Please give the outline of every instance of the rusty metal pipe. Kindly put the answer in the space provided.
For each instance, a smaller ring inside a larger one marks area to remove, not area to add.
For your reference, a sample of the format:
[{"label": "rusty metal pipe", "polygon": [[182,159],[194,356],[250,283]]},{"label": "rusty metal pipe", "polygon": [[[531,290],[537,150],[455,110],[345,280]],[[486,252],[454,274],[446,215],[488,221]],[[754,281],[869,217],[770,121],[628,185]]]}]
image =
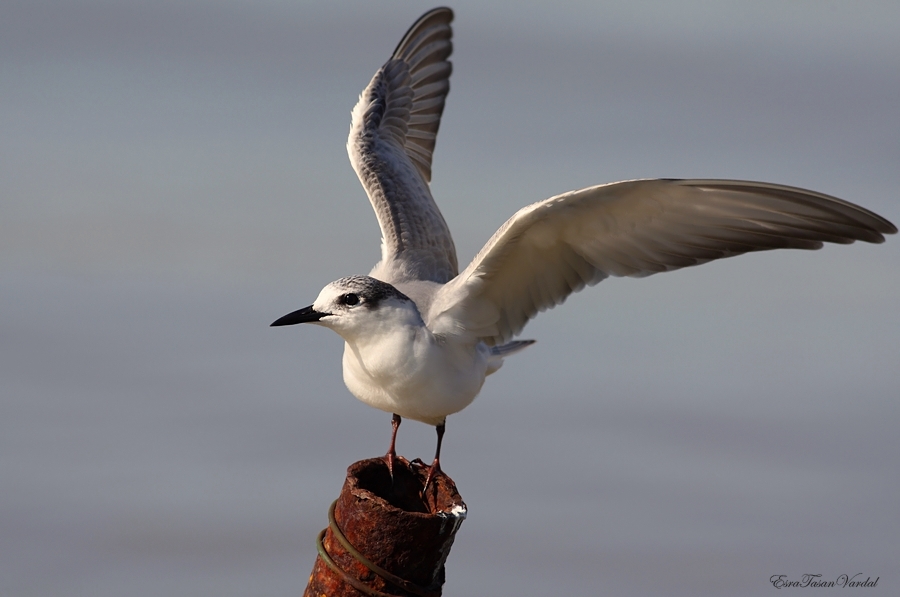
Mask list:
[{"label": "rusty metal pipe", "polygon": [[329,525],[318,538],[319,552],[303,597],[439,597],[444,583],[444,566],[456,533],[468,510],[451,478],[442,473],[436,474],[423,497],[422,490],[429,469],[418,461],[409,462],[399,457],[395,460],[392,480],[384,458],[362,460],[350,466],[340,495],[329,511]]}]

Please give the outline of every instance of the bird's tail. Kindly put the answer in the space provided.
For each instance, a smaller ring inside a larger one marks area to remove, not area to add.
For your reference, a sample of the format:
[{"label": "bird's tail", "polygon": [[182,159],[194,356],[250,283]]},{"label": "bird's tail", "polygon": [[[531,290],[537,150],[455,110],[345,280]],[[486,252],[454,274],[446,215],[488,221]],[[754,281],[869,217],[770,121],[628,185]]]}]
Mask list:
[{"label": "bird's tail", "polygon": [[489,375],[499,369],[502,365],[504,358],[510,355],[520,351],[529,346],[535,343],[535,340],[517,340],[498,346],[491,347],[487,373]]},{"label": "bird's tail", "polygon": [[491,347],[491,355],[503,358],[520,351],[529,346],[535,343],[535,340],[517,340],[498,346]]}]

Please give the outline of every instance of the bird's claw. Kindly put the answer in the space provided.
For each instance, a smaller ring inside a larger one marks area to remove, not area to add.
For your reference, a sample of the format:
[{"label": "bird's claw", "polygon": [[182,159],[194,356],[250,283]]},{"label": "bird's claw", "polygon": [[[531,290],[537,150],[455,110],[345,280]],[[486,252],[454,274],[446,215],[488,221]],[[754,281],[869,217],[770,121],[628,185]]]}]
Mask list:
[{"label": "bird's claw", "polygon": [[424,495],[432,481],[433,481],[437,474],[441,474],[442,472],[440,465],[439,459],[435,459],[429,469],[422,491]]},{"label": "bird's claw", "polygon": [[386,463],[392,483],[394,478],[393,471],[394,463],[397,457],[396,452],[389,452],[383,457]]}]

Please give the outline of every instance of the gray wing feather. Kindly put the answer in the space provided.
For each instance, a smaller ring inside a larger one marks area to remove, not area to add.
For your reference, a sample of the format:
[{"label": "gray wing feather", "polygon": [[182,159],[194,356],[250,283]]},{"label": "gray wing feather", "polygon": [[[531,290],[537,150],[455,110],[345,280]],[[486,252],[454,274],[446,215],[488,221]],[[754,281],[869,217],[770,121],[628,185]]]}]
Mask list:
[{"label": "gray wing feather", "polygon": [[749,252],[781,248],[818,249],[825,242],[848,244],[858,240],[874,243],[884,242],[884,235],[898,232],[895,226],[880,216],[848,202],[813,191],[766,183],[720,180],[637,180],[593,187],[553,197],[520,210],[499,229],[462,274],[443,287],[434,300],[428,319],[431,328],[442,333],[469,333],[493,346],[509,341],[537,313],[563,302],[568,295],[611,276],[641,277]]},{"label": "gray wing feather", "polygon": [[362,94],[353,112],[348,147],[351,162],[374,208],[382,233],[382,260],[373,271],[373,276],[392,282],[411,280],[429,280],[443,283],[453,278],[458,272],[456,253],[449,229],[430,193],[432,156],[453,68],[447,59],[452,51],[450,23],[454,16],[449,8],[438,8],[427,13],[414,24],[399,43],[391,59],[380,68]]}]

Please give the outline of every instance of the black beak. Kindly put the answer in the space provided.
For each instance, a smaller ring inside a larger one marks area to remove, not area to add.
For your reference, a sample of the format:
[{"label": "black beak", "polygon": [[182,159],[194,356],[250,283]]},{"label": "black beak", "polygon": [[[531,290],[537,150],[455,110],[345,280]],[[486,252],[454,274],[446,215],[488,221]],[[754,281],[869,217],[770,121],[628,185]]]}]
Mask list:
[{"label": "black beak", "polygon": [[302,323],[317,322],[322,318],[331,314],[315,311],[312,306],[309,306],[293,312],[278,319],[269,326],[271,327],[293,325]]}]

